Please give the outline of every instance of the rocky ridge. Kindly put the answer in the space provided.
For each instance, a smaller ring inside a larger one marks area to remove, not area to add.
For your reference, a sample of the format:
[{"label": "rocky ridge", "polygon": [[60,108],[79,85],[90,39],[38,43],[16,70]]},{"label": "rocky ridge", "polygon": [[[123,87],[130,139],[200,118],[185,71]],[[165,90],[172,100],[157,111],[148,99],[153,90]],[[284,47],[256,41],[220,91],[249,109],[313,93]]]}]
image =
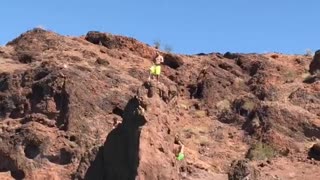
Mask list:
[{"label": "rocky ridge", "polygon": [[[288,55],[274,53],[266,54],[215,53],[192,55],[180,55],[161,52],[165,60],[160,83],[146,82],[151,61],[157,50],[132,38],[92,31],[83,37],[68,37],[40,29],[33,29],[21,35],[0,49],[0,179],[147,179],[183,179],[187,180],[203,179],[275,179],[314,179],[320,175],[319,150],[318,145],[320,134],[319,85],[318,81],[317,66],[318,56]],[[177,138],[185,145],[186,159],[178,162],[175,157],[178,149]]]}]

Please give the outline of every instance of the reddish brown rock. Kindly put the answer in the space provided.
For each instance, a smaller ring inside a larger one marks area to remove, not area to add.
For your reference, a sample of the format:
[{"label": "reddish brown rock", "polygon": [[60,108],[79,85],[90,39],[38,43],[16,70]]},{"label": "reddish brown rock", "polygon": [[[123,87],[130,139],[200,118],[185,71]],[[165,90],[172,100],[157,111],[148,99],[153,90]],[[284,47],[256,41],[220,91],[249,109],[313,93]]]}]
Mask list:
[{"label": "reddish brown rock", "polygon": [[[303,83],[305,72],[304,64],[311,60],[307,57],[283,55],[278,54],[276,59],[273,54],[227,54],[223,56],[218,53],[201,54],[192,56],[171,54],[166,55],[160,82],[147,82],[151,59],[155,54],[155,49],[131,38],[96,32],[89,32],[86,37],[67,37],[40,29],[34,29],[23,34],[0,49],[0,179],[10,178],[23,179],[176,179],[195,180],[227,179],[227,174],[236,168],[239,173],[258,168],[262,179],[278,177],[282,179],[314,179],[320,176],[318,163],[307,163],[305,146],[320,137],[319,124],[317,83]],[[250,147],[260,141],[273,147],[276,155],[270,159],[273,169],[264,162],[245,161],[244,168],[239,168],[243,163],[230,167],[233,160],[244,158]],[[179,148],[177,138],[185,145],[185,158],[182,162],[176,159]],[[289,174],[294,170],[305,174]]]}]

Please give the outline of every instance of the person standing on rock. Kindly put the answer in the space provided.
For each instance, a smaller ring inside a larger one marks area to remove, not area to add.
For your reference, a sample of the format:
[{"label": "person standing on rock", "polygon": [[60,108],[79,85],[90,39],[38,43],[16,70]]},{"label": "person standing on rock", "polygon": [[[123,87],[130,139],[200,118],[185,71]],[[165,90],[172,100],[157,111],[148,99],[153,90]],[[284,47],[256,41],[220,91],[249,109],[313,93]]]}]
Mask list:
[{"label": "person standing on rock", "polygon": [[148,80],[151,81],[149,80],[154,78],[154,76],[155,76],[157,80],[157,82],[159,82],[159,78],[161,73],[161,63],[165,62],[164,61],[163,55],[162,57],[159,52],[156,52],[156,56],[153,60],[153,64],[150,69],[150,74]]},{"label": "person standing on rock", "polygon": [[176,155],[176,159],[179,161],[180,161],[184,160],[185,156],[184,152],[184,148],[185,148],[183,143],[181,141],[178,135],[175,135],[175,144],[179,144],[179,149]]},{"label": "person standing on rock", "polygon": [[181,141],[178,141],[178,142],[180,146],[180,150],[177,156],[177,160],[180,161],[184,160],[185,157],[184,152],[184,146]]}]

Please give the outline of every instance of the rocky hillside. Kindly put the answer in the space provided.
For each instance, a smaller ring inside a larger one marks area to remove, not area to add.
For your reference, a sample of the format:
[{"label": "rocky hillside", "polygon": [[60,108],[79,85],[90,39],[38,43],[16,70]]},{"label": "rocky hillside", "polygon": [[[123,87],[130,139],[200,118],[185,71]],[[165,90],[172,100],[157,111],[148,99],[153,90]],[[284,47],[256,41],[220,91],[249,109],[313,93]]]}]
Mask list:
[{"label": "rocky hillside", "polygon": [[[123,180],[189,180],[296,179],[317,179],[320,175],[320,130],[320,86],[317,71],[320,67],[320,52],[313,57],[276,54],[257,54],[217,53],[192,55],[179,55],[163,52],[159,52],[164,56],[163,73],[159,82],[147,82],[151,58],[155,55],[157,50],[132,38],[97,32],[89,32],[85,37],[68,37],[40,29],[33,29],[16,38],[0,49],[0,179],[80,179]],[[178,140],[185,144],[185,159],[180,162],[176,158],[179,149]]]}]

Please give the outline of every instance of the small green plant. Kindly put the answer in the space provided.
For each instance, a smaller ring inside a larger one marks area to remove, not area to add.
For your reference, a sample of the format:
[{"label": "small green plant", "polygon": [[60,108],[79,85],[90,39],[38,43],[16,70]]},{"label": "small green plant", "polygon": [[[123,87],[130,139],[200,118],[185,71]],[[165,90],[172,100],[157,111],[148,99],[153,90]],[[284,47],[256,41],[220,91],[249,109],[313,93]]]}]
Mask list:
[{"label": "small green plant", "polygon": [[[160,40],[154,40],[153,45],[155,46],[153,47],[160,50],[161,49],[163,48],[161,48],[162,44]],[[173,49],[170,45],[166,44],[165,46],[164,44],[163,50],[168,53],[170,53],[174,50]]]},{"label": "small green plant", "polygon": [[286,82],[293,82],[297,76],[297,74],[296,73],[292,71],[288,71],[288,73],[287,71],[285,75],[284,75],[286,79]]},{"label": "small green plant", "polygon": [[173,49],[170,45],[165,45],[164,50],[166,51],[164,52],[171,53]]},{"label": "small green plant", "polygon": [[246,156],[246,158],[250,159],[251,160],[263,160],[270,159],[276,156],[276,152],[273,147],[267,144],[260,142],[251,147],[248,152]]},{"label": "small green plant", "polygon": [[245,101],[245,103],[243,105],[243,109],[244,109],[249,112],[253,111],[255,109],[256,103],[252,101],[248,100],[249,101]]},{"label": "small green plant", "polygon": [[198,110],[194,112],[196,118],[200,118],[207,117],[207,111],[202,110]]},{"label": "small green plant", "polygon": [[234,83],[237,89],[238,88],[245,89],[247,85],[246,84],[244,80],[241,78],[237,77],[234,79]]},{"label": "small green plant", "polygon": [[225,99],[226,100],[219,101],[216,105],[216,107],[220,113],[221,112],[227,110],[229,110],[231,106],[230,101]]},{"label": "small green plant", "polygon": [[210,144],[210,140],[207,136],[203,135],[200,135],[199,140],[199,144],[202,146],[208,146]]},{"label": "small green plant", "polygon": [[153,46],[157,49],[160,49],[161,45],[161,41],[159,40],[155,40],[153,44],[155,45]]}]

